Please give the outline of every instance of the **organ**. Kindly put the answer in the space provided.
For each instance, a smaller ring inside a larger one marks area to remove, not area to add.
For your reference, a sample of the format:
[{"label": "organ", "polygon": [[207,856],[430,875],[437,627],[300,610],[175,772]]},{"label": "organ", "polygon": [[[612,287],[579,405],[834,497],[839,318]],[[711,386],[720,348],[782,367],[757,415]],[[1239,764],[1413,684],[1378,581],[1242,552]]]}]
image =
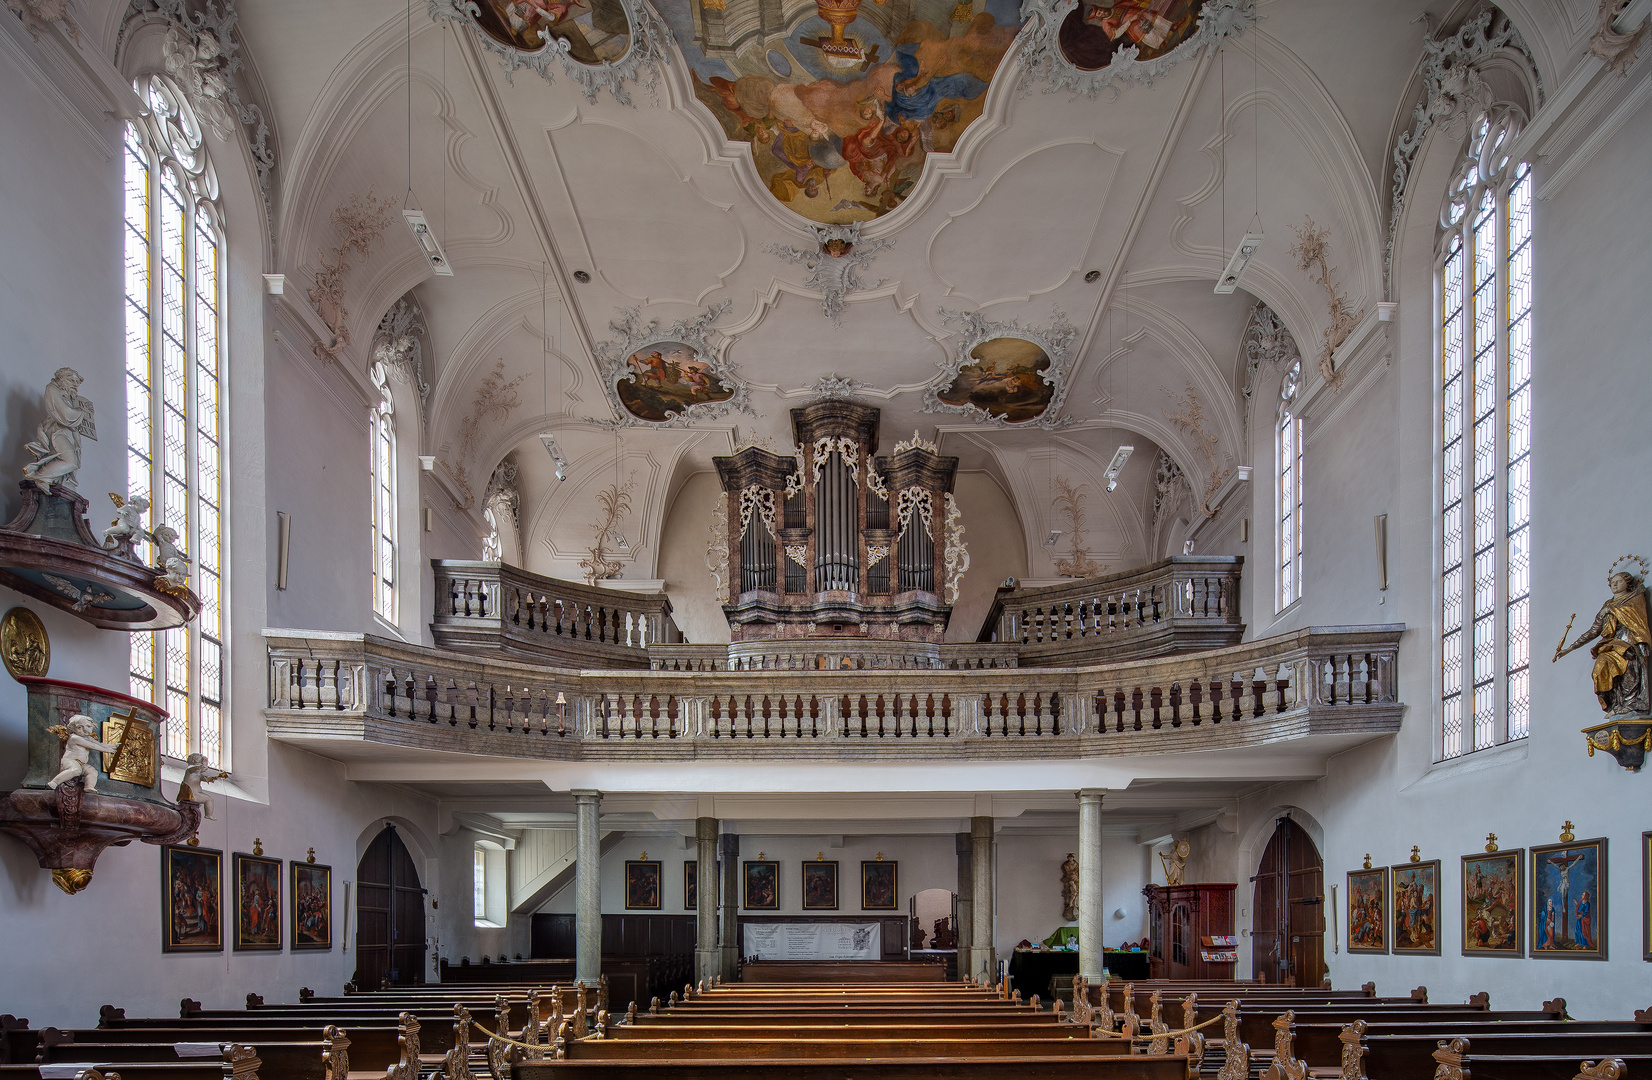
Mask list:
[{"label": "organ", "polygon": [[728,529],[726,613],[734,641],[830,636],[940,643],[969,557],[953,489],[958,461],[918,437],[896,444],[889,455],[878,457],[880,409],[844,400],[829,399],[791,410],[795,447],[790,458],[753,446],[714,460],[723,488]]}]

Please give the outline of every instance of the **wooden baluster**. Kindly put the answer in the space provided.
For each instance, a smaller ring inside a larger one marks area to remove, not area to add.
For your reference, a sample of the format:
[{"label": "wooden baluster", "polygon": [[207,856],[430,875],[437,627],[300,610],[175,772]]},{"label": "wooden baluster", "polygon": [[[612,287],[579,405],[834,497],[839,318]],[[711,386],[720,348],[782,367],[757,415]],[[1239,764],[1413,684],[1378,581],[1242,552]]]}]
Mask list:
[{"label": "wooden baluster", "polygon": [[1192,726],[1198,726],[1202,723],[1203,688],[1199,680],[1196,678],[1190,682],[1191,722]]},{"label": "wooden baluster", "polygon": [[1162,687],[1155,685],[1150,688],[1151,727],[1155,730],[1162,729],[1161,709],[1163,705],[1164,692]]},{"label": "wooden baluster", "polygon": [[789,735],[795,737],[799,736],[797,710],[798,700],[797,696],[792,694],[782,694],[781,699],[782,713],[780,723],[780,737],[785,738]]},{"label": "wooden baluster", "polygon": [[1173,681],[1169,689],[1170,719],[1170,726],[1178,729],[1181,725],[1180,711],[1182,700],[1182,693],[1179,681]]},{"label": "wooden baluster", "polygon": [[1289,669],[1286,664],[1278,664],[1275,673],[1276,714],[1284,712],[1288,706],[1288,702],[1290,682]]},{"label": "wooden baluster", "polygon": [[1144,699],[1142,688],[1138,686],[1132,689],[1131,704],[1133,715],[1133,731],[1143,731],[1142,714]]},{"label": "wooden baluster", "polygon": [[1266,687],[1266,682],[1261,679],[1256,679],[1254,670],[1251,674],[1252,692],[1252,704],[1251,719],[1263,718],[1266,714],[1264,702],[1264,694]]}]

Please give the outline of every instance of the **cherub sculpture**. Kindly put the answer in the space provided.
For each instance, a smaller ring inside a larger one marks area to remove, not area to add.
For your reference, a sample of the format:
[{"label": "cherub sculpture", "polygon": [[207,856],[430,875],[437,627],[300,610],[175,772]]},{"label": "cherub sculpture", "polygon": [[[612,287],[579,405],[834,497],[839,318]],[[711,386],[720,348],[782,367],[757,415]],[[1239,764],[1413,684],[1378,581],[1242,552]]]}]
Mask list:
[{"label": "cherub sculpture", "polygon": [[93,404],[77,392],[84,379],[73,368],[64,367],[56,370],[42,397],[46,415],[37,428],[37,440],[26,444],[26,448],[37,459],[24,467],[24,475],[44,492],[48,492],[54,482],[72,490],[75,486],[75,475],[81,463],[81,437],[96,440]]},{"label": "cherub sculpture", "polygon": [[885,280],[868,281],[859,276],[866,271],[877,254],[892,246],[893,242],[885,239],[861,240],[859,221],[848,225],[811,225],[819,246],[813,250],[771,244],[764,249],[786,261],[804,265],[810,272],[804,283],[806,287],[818,290],[823,294],[823,310],[835,325],[840,323],[845,297],[848,292],[876,288]]},{"label": "cherub sculpture", "polygon": [[177,533],[172,527],[163,525],[154,530],[152,537],[157,546],[157,563],[155,568],[164,572],[154,582],[156,588],[178,596],[188,588],[188,569],[189,557],[176,547]]},{"label": "cherub sculpture", "polygon": [[63,745],[59,773],[47,782],[49,788],[56,789],[78,777],[82,778],[85,793],[95,793],[98,777],[98,769],[90,763],[90,752],[115,753],[118,746],[98,741],[95,724],[91,717],[79,713],[70,717],[66,725],[55,725],[48,730],[58,735]]},{"label": "cherub sculpture", "polygon": [[112,492],[108,494],[116,509],[116,515],[110,527],[104,530],[102,539],[105,550],[117,551],[124,547],[150,536],[143,524],[143,516],[150,508],[150,501],[142,496],[123,497]]},{"label": "cherub sculpture", "polygon": [[190,753],[186,760],[186,769],[180,781],[176,801],[181,802],[196,802],[201,806],[204,817],[215,821],[212,796],[203,790],[203,785],[227,777],[227,772],[213,770],[208,767],[206,757],[199,753]]}]

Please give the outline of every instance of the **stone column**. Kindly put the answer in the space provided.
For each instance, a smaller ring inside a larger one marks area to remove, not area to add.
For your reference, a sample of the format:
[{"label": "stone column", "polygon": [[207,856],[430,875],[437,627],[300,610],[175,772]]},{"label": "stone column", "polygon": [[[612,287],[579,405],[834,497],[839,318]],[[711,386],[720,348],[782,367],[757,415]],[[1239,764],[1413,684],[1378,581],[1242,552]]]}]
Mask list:
[{"label": "stone column", "polygon": [[696,819],[697,859],[697,905],[695,981],[708,980],[722,973],[722,957],[717,945],[718,915],[716,902],[718,891],[716,860],[719,823],[715,818],[701,817]]},{"label": "stone column", "polygon": [[575,978],[589,987],[596,987],[600,981],[602,933],[599,809],[601,793],[590,790],[575,790],[577,839],[575,876],[576,964]]},{"label": "stone column", "polygon": [[1098,789],[1084,789],[1079,792],[1079,891],[1078,895],[1079,973],[1093,984],[1103,981],[1104,955],[1103,951],[1102,840],[1101,810],[1104,791]]},{"label": "stone column", "polygon": [[720,848],[722,865],[721,912],[721,975],[726,980],[734,980],[739,974],[740,945],[738,929],[739,881],[739,839],[737,835],[726,833],[721,837]]},{"label": "stone column", "polygon": [[970,834],[958,832],[955,836],[955,851],[957,859],[956,908],[955,932],[957,952],[957,975],[960,981],[973,972],[971,947],[973,942],[973,885]]},{"label": "stone column", "polygon": [[972,906],[972,943],[969,973],[977,977],[986,976],[989,980],[995,977],[993,870],[994,819],[990,816],[972,817],[970,837],[971,846]]}]

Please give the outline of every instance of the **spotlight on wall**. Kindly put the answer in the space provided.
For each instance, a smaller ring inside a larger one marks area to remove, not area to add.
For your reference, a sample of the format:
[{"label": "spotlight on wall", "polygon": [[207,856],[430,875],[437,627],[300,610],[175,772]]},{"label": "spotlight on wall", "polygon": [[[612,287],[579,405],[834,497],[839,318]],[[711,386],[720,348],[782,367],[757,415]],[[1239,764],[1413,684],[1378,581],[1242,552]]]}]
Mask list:
[{"label": "spotlight on wall", "polygon": [[402,213],[419,248],[435,274],[439,276],[453,276],[453,271],[430,227],[423,211],[415,209],[404,209]]},{"label": "spotlight on wall", "polygon": [[566,473],[568,462],[559,449],[554,435],[550,433],[539,433],[539,438],[555,464],[555,476],[558,481],[565,481],[567,477]]},{"label": "spotlight on wall", "polygon": [[1106,490],[1110,492],[1116,489],[1119,476],[1124,466],[1133,452],[1133,445],[1121,445],[1115,453],[1105,473],[1107,481]]},{"label": "spotlight on wall", "polygon": [[1115,920],[1124,920],[1127,916],[1126,908],[1119,907],[1112,913]]},{"label": "spotlight on wall", "polygon": [[1054,547],[1058,542],[1062,534],[1062,530],[1050,530],[1044,542],[1044,547]]},{"label": "spotlight on wall", "polygon": [[1257,251],[1263,239],[1261,234],[1245,233],[1214,288],[1216,294],[1233,294],[1248,263]]}]

